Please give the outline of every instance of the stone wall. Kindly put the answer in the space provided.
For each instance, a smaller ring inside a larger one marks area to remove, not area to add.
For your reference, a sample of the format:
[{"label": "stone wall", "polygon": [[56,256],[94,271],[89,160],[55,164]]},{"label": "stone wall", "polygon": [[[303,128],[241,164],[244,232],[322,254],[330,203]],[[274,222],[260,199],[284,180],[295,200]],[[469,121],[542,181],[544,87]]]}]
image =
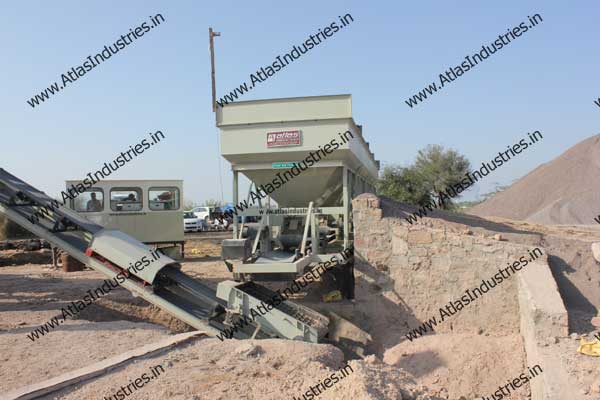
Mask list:
[{"label": "stone wall", "polygon": [[[354,240],[357,270],[370,282],[370,287],[380,288],[380,295],[401,306],[402,315],[393,329],[404,334],[436,315],[439,321],[439,308],[444,307],[452,300],[458,300],[465,292],[481,285],[483,279],[491,279],[500,269],[517,260],[535,246],[506,242],[503,235],[474,228],[473,217],[466,217],[463,222],[454,215],[446,221],[443,212],[436,212],[434,218],[425,218],[412,225],[404,220],[406,206],[368,194],[364,194],[353,200]],[[485,333],[496,335],[519,332],[520,318],[516,273],[436,327],[436,332]],[[363,296],[373,295],[374,290],[365,290],[362,283],[358,294],[363,301]],[[374,320],[390,318],[384,315],[368,317]],[[388,307],[379,311],[383,314],[398,308]],[[537,262],[547,263],[544,253]],[[375,320],[370,325],[377,325]]]}]

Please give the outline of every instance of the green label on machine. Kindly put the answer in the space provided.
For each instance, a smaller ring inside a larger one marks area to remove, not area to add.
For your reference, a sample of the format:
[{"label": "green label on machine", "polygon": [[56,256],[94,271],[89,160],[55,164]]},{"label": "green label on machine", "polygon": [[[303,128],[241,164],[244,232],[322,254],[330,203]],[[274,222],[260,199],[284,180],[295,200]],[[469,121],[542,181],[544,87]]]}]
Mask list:
[{"label": "green label on machine", "polygon": [[293,167],[297,165],[299,163],[293,162],[275,162],[273,163],[272,164],[272,168],[275,169],[288,169]]}]

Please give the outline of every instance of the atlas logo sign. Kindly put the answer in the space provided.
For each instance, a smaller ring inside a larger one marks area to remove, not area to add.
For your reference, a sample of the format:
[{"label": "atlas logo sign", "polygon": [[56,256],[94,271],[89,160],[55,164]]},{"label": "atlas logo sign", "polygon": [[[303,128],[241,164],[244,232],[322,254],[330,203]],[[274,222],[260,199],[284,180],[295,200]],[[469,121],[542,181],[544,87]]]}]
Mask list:
[{"label": "atlas logo sign", "polygon": [[268,132],[267,135],[267,148],[279,147],[296,146],[301,146],[301,130],[292,130],[290,131]]}]

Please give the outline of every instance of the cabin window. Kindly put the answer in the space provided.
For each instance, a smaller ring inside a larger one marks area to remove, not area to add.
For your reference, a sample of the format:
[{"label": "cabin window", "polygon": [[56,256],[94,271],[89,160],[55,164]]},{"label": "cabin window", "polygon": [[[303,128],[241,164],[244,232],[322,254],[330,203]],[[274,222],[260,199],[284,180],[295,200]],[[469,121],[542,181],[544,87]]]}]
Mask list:
[{"label": "cabin window", "polygon": [[113,188],[110,192],[110,202],[111,210],[119,212],[130,212],[141,211],[143,206],[142,197],[142,190],[139,188]]},{"label": "cabin window", "polygon": [[153,211],[178,210],[180,207],[180,192],[178,188],[174,187],[153,187],[148,190],[149,204],[149,209]]},{"label": "cabin window", "polygon": [[82,193],[78,194],[78,195],[75,199],[71,200],[71,208],[78,212],[102,212],[104,209],[104,194],[102,189],[95,188],[91,188]]}]

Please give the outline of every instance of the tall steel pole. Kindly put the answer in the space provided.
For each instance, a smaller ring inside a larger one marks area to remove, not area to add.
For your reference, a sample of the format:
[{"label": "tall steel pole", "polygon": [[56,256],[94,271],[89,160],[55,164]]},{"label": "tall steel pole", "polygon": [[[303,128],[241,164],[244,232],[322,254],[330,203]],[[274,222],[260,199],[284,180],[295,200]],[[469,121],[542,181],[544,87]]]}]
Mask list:
[{"label": "tall steel pole", "polygon": [[[214,48],[214,36],[220,36],[220,32],[214,32],[212,28],[213,27],[209,27],[209,45],[211,61],[211,70],[212,92],[212,109],[215,114],[215,123],[218,123],[217,119],[216,108],[216,90],[215,71]],[[217,155],[218,161],[219,180],[221,196],[221,200],[223,203],[223,189],[221,167],[221,158]],[[236,182],[237,185],[237,179]]]},{"label": "tall steel pole", "polygon": [[212,108],[213,112],[216,112],[216,90],[215,73],[214,50],[214,36],[220,36],[220,32],[214,32],[211,26],[209,29],[209,43],[211,59],[211,68],[212,90]]}]

